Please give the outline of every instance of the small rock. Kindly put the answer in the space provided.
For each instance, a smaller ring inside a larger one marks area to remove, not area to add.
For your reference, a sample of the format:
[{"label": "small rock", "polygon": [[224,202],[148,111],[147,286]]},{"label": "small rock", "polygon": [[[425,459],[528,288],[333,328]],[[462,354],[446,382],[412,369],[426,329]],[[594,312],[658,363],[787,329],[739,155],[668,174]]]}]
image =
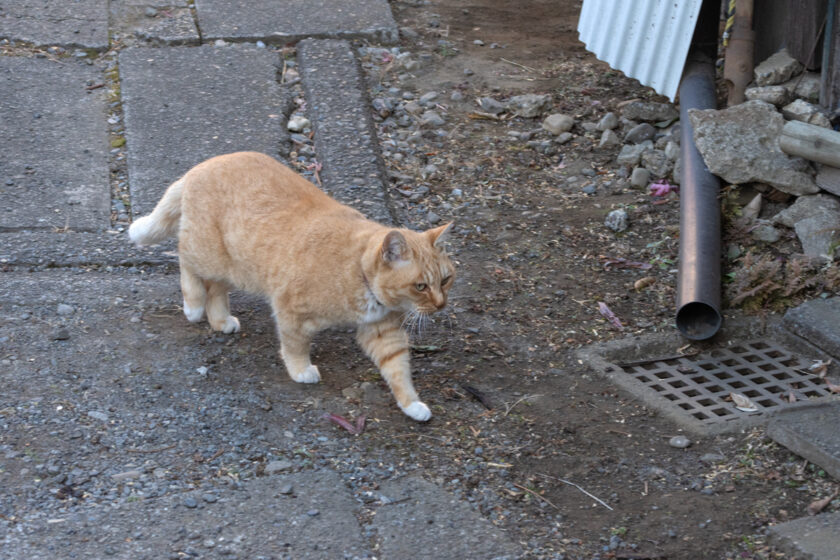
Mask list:
[{"label": "small rock", "polygon": [[307,515],[311,517],[314,517],[319,515],[320,513],[320,511],[316,509],[312,509],[307,511]]},{"label": "small rock", "polygon": [[435,111],[430,110],[424,112],[420,119],[420,125],[426,127],[439,127],[445,125],[445,120]]},{"label": "small rock", "polygon": [[656,129],[648,123],[641,123],[632,128],[625,136],[625,142],[635,144],[640,144],[648,140],[652,140],[656,134]]},{"label": "small rock", "polygon": [[474,75],[475,72],[471,69],[469,68],[464,68],[463,73],[466,76],[470,76]]},{"label": "small rock", "polygon": [[473,44],[479,46],[483,46],[485,45],[484,41],[480,40],[481,39],[477,39],[473,41]]},{"label": "small rock", "polygon": [[360,387],[351,386],[342,390],[342,394],[346,399],[353,400],[361,400],[363,393]]},{"label": "small rock", "polygon": [[622,116],[627,119],[634,121],[655,122],[668,121],[679,117],[679,113],[673,105],[666,103],[635,101],[625,106],[622,110]]},{"label": "small rock", "polygon": [[426,105],[430,103],[435,100],[439,96],[438,92],[434,91],[430,91],[421,96],[418,101],[422,105]]},{"label": "small rock", "polygon": [[222,39],[218,39],[214,41],[214,46],[219,47],[224,47],[228,44]]},{"label": "small rock", "polygon": [[643,167],[649,170],[654,177],[661,178],[666,178],[672,169],[672,163],[662,150],[655,150],[645,151],[642,155],[640,161]]},{"label": "small rock", "polygon": [[718,453],[707,453],[703,455],[699,459],[703,464],[710,465],[716,463],[722,462],[726,460],[724,456]]},{"label": "small rock", "polygon": [[813,72],[806,72],[783,85],[793,88],[794,94],[797,97],[813,103],[819,103],[819,98],[821,77],[819,73]]},{"label": "small rock", "polygon": [[483,97],[479,99],[479,104],[482,110],[488,113],[496,115],[500,114],[506,110],[506,105],[490,97]]},{"label": "small rock", "polygon": [[618,209],[610,212],[607,216],[604,223],[610,229],[616,232],[622,232],[626,230],[628,226],[627,222],[628,220],[628,215],[626,211],[622,209]]},{"label": "small rock", "polygon": [[751,87],[745,89],[745,98],[748,100],[760,100],[774,105],[780,107],[788,103],[790,99],[790,90],[786,87],[782,85],[775,85],[773,86]]},{"label": "small rock", "polygon": [[633,145],[632,144],[624,145],[621,150],[616,159],[617,163],[624,165],[637,165],[640,163],[642,154],[647,151],[653,149],[653,143],[650,141],[639,144]]},{"label": "small rock", "polygon": [[829,220],[836,219],[840,219],[840,200],[833,196],[826,194],[799,196],[792,205],[775,215],[772,219],[772,223],[779,223],[788,227],[794,227],[796,223],[802,220],[816,215],[823,214],[827,216]]},{"label": "small rock", "polygon": [[187,496],[182,502],[184,506],[191,509],[196,508],[198,504],[195,498],[191,496]]},{"label": "small rock", "polygon": [[755,83],[759,86],[764,86],[780,84],[786,81],[803,70],[803,65],[795,59],[784,48],[779,51],[755,67],[754,72]]},{"label": "small rock", "polygon": [[57,311],[58,315],[65,316],[71,315],[76,311],[72,306],[62,303],[57,306]]},{"label": "small rock", "polygon": [[138,478],[141,476],[141,472],[136,470],[130,470],[125,472],[117,473],[110,476],[115,481],[121,481],[125,480]]},{"label": "small rock", "polygon": [[691,445],[691,441],[687,437],[680,435],[673,437],[669,439],[669,446],[677,448],[686,448]]},{"label": "small rock", "polygon": [[109,420],[109,416],[105,413],[98,411],[88,411],[87,416],[103,422],[107,422]]},{"label": "small rock", "polygon": [[464,98],[464,94],[459,91],[455,91],[450,94],[450,100],[452,101],[459,102],[463,100]]},{"label": "small rock", "polygon": [[613,112],[609,112],[602,117],[599,121],[596,126],[598,130],[603,131],[615,129],[618,125],[618,120],[617,116]]},{"label": "small rock", "polygon": [[563,132],[556,137],[554,141],[558,144],[562,145],[568,143],[575,136],[570,132]]},{"label": "small rock", "polygon": [[266,475],[270,475],[274,474],[291,469],[293,466],[293,462],[286,460],[275,460],[269,462],[266,466],[264,471]]},{"label": "small rock", "polygon": [[630,178],[630,182],[632,186],[639,188],[645,188],[649,185],[650,181],[651,175],[650,171],[643,167],[634,168]]},{"label": "small rock", "polygon": [[680,148],[679,144],[669,139],[665,146],[664,152],[666,156],[670,161],[675,162],[679,158],[680,154]]},{"label": "small rock", "polygon": [[761,223],[751,231],[751,237],[757,241],[768,243],[775,243],[781,238],[781,234],[778,229],[777,229],[768,223]]},{"label": "small rock", "polygon": [[599,144],[599,148],[611,147],[616,146],[622,144],[617,134],[611,129],[603,130]]},{"label": "small rock", "polygon": [[310,121],[306,118],[300,115],[295,115],[288,120],[287,125],[287,130],[294,132],[301,132],[311,126]]},{"label": "small rock", "polygon": [[405,103],[404,108],[405,111],[413,115],[419,114],[424,110],[416,100],[412,100]]},{"label": "small rock", "polygon": [[426,217],[426,220],[431,224],[436,224],[440,222],[441,221],[441,217],[433,211],[429,211]]},{"label": "small rock", "polygon": [[284,484],[278,489],[279,494],[284,495],[289,495],[293,493],[293,488],[291,484]]},{"label": "small rock", "polygon": [[156,9],[152,7],[146,7],[144,13],[146,17],[152,18],[156,17],[158,13]]},{"label": "small rock", "polygon": [[69,330],[65,328],[59,328],[54,331],[52,336],[53,340],[57,340],[61,341],[68,340],[70,336]]},{"label": "small rock", "polygon": [[211,493],[206,493],[202,495],[202,499],[206,502],[209,503],[213,503],[217,502],[218,499],[216,495]]},{"label": "small rock", "polygon": [[789,120],[795,120],[822,127],[831,128],[831,123],[827,116],[821,111],[819,107],[801,99],[798,99],[782,108],[782,113],[785,118]]},{"label": "small rock", "polygon": [[826,214],[819,214],[797,222],[794,227],[796,234],[802,245],[803,251],[806,255],[814,257],[822,257],[831,259],[837,251],[836,249],[840,244],[840,220],[827,218]]},{"label": "small rock", "polygon": [[583,187],[582,190],[583,193],[589,195],[593,195],[595,194],[597,190],[595,185],[593,184],[588,184]]},{"label": "small rock", "polygon": [[513,109],[514,115],[526,118],[533,118],[538,116],[544,111],[548,109],[551,105],[551,96],[547,94],[540,95],[538,94],[525,94],[510,98],[508,105],[509,108]]},{"label": "small rock", "polygon": [[554,113],[545,118],[542,124],[542,128],[556,136],[562,133],[567,132],[574,126],[574,119],[570,116],[564,114]]}]

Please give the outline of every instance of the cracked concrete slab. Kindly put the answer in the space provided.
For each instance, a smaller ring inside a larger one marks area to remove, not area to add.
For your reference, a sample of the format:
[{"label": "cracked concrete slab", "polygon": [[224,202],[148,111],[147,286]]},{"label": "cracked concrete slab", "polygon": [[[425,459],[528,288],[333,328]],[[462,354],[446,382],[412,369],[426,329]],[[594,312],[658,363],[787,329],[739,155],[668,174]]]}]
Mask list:
[{"label": "cracked concrete slab", "polygon": [[373,523],[381,541],[382,558],[410,558],[419,556],[441,560],[458,560],[466,558],[503,559],[519,558],[522,551],[505,533],[495,527],[467,504],[434,484],[416,477],[409,477],[383,483],[379,492],[390,500],[377,510]]},{"label": "cracked concrete slab", "polygon": [[353,2],[342,0],[272,0],[260,3],[260,10],[252,9],[246,0],[196,0],[196,8],[200,27],[205,40],[217,39],[290,43],[309,37],[328,38],[363,38],[392,44],[398,40],[398,31],[387,0],[357,0]]},{"label": "cracked concrete slab", "polygon": [[[55,550],[60,549],[63,558],[98,558],[104,553],[111,557],[128,559],[189,557],[193,556],[254,558],[263,557],[313,559],[332,558],[365,558],[371,556],[355,515],[357,504],[339,476],[328,470],[258,478],[243,484],[233,484],[223,479],[207,485],[196,491],[124,503],[116,507],[85,507],[79,513],[27,523],[27,531],[6,536],[4,558],[11,560],[50,560],[55,558]],[[124,486],[131,486],[131,480],[127,478]],[[137,477],[148,476],[137,471]]]},{"label": "cracked concrete slab", "polygon": [[810,300],[794,308],[788,310],[785,315],[783,321],[784,326],[788,331],[822,350],[833,357],[840,359],[840,331],[837,327],[838,316],[840,316],[840,298],[834,298]]},{"label": "cracked concrete slab", "polygon": [[837,430],[837,421],[840,417],[840,401],[816,406],[795,409],[778,414],[769,424],[767,434],[772,439],[797,454],[820,466],[835,479],[840,480],[840,434]]},{"label": "cracked concrete slab", "polygon": [[387,204],[383,169],[360,70],[349,42],[338,40],[307,39],[298,43],[298,56],[308,104],[308,114],[315,132],[315,145],[317,156],[323,167],[320,174],[324,190],[340,201],[359,210],[372,219],[385,223],[394,222]]},{"label": "cracked concrete slab", "polygon": [[108,0],[76,0],[72,2],[59,2],[52,0],[30,0],[23,2],[16,0],[0,0],[0,38],[28,42],[38,45],[57,45],[65,47],[77,47],[101,50],[108,48]]},{"label": "cracked concrete slab", "polygon": [[68,228],[77,231],[98,231],[110,226],[110,192],[106,119],[106,103],[103,89],[86,89],[104,80],[101,71],[75,60],[60,62],[34,58],[2,57],[0,63],[0,121],[7,132],[0,141],[0,230]]},{"label": "cracked concrete slab", "polygon": [[794,558],[798,560],[834,560],[838,559],[837,548],[837,536],[840,531],[840,512],[822,514],[812,517],[801,518],[769,527],[770,542],[783,549]]},{"label": "cracked concrete slab", "polygon": [[236,45],[227,47],[171,48],[166,49],[140,48],[123,50],[119,58],[126,131],[130,191],[134,216],[141,215],[151,210],[169,184],[195,165],[212,156],[244,150],[253,150],[276,156],[287,148],[288,136],[285,126],[288,95],[276,80],[278,55],[265,49]]}]

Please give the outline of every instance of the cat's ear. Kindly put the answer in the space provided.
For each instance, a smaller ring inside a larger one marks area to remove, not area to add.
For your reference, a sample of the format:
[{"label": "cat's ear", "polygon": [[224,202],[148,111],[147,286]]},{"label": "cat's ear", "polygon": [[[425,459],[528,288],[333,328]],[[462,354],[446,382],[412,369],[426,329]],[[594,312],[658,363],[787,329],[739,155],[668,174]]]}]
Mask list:
[{"label": "cat's ear", "polygon": [[395,263],[408,260],[408,246],[405,238],[402,233],[396,230],[391,230],[386,236],[381,247],[381,253],[383,261],[387,263]]},{"label": "cat's ear", "polygon": [[424,233],[431,239],[432,245],[436,247],[441,247],[443,242],[446,241],[449,232],[454,222],[450,222],[442,226],[428,230]]}]

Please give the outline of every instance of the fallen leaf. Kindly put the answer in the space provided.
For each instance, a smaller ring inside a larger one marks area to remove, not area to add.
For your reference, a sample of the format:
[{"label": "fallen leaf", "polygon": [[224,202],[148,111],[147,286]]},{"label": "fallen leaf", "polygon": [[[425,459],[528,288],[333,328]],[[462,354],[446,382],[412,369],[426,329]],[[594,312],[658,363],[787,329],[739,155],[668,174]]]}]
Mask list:
[{"label": "fallen leaf", "polygon": [[746,412],[754,412],[758,410],[758,407],[747,397],[738,393],[730,392],[729,396],[737,409]]},{"label": "fallen leaf", "polygon": [[822,499],[812,502],[808,507],[808,513],[811,515],[815,515],[819,513],[837,496],[839,491],[835,490],[832,494]]},{"label": "fallen leaf", "polygon": [[619,319],[610,309],[604,302],[598,302],[599,312],[618,330],[624,330],[624,327]]},{"label": "fallen leaf", "polygon": [[652,264],[635,261],[631,261],[621,257],[617,257],[611,258],[602,256],[601,259],[604,260],[604,268],[608,269],[612,267],[619,268],[635,268],[645,270],[652,268]]},{"label": "fallen leaf", "polygon": [[824,379],[829,392],[834,393],[840,393],[840,385],[835,384],[830,381],[826,376]]},{"label": "fallen leaf", "polygon": [[364,431],[365,423],[365,416],[361,415],[355,419],[355,424],[343,417],[337,414],[327,413],[321,417],[333,422],[340,426],[352,434],[357,435]]},{"label": "fallen leaf", "polygon": [[815,361],[812,365],[808,367],[808,371],[813,374],[817,375],[821,378],[824,378],[827,372],[827,368],[831,363],[832,359],[825,361],[819,360]]},{"label": "fallen leaf", "polygon": [[655,277],[644,277],[634,282],[634,288],[636,291],[640,291],[648,287],[656,282]]}]

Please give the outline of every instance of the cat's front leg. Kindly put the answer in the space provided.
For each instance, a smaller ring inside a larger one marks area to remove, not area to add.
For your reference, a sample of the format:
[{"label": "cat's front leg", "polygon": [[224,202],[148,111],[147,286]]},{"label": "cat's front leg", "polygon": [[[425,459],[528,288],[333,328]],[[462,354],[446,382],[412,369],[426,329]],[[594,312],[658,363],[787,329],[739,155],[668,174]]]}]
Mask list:
[{"label": "cat's front leg", "polygon": [[428,421],[431,417],[431,413],[427,405],[420,401],[412,383],[409,356],[409,340],[407,334],[401,329],[398,321],[393,318],[387,318],[380,322],[363,324],[358,328],[357,340],[366,353],[378,367],[382,376],[388,384],[398,404],[405,414],[417,421]]}]

